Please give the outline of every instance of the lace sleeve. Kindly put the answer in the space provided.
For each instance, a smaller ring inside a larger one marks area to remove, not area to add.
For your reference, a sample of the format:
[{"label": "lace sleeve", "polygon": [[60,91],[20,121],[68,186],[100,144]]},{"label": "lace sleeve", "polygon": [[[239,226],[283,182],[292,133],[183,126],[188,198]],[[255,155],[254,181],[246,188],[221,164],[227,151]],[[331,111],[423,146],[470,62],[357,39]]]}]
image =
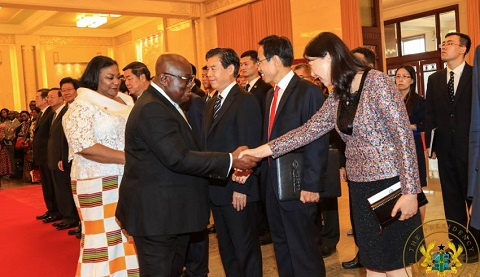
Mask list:
[{"label": "lace sleeve", "polygon": [[94,124],[95,108],[87,103],[78,101],[80,102],[72,104],[69,108],[68,113],[64,116],[63,120],[63,124],[66,137],[69,145],[75,154],[81,151],[86,148],[93,146],[96,142],[94,130]]}]

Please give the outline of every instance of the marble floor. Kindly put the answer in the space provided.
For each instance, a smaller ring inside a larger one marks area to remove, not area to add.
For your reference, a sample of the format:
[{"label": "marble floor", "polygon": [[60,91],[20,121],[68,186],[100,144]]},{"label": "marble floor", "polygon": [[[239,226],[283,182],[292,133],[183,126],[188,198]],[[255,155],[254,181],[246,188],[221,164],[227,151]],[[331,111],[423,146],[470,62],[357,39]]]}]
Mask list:
[{"label": "marble floor", "polygon": [[[332,276],[353,277],[366,275],[365,269],[356,269],[346,270],[341,267],[341,263],[352,259],[355,255],[357,250],[354,242],[353,237],[347,236],[347,232],[351,227],[349,216],[348,191],[347,184],[342,182],[342,196],[338,199],[340,223],[340,230],[341,234],[336,253],[324,259],[327,272],[327,276]],[[434,170],[429,172],[428,186],[423,189],[429,201],[427,207],[425,221],[426,224],[424,230],[427,242],[428,243],[434,240],[440,242],[447,241],[448,237],[446,232],[447,227],[441,225],[442,230],[432,230],[432,224],[438,225],[438,222],[446,222],[438,219],[445,219],[444,213],[441,189],[437,171]],[[209,276],[216,277],[221,277],[225,276],[218,251],[217,240],[214,234],[210,234],[210,262],[209,266],[210,272]],[[274,254],[273,244],[262,246],[263,270],[265,277],[273,277],[278,276]],[[458,268],[458,273],[444,276],[480,276],[480,262],[473,264],[466,264]],[[437,276],[436,273],[425,274],[425,268],[418,266],[413,266],[413,276]],[[433,170],[437,167],[432,166]]]},{"label": "marble floor", "polygon": [[[342,276],[346,277],[365,276],[365,269],[360,269],[344,270],[341,266],[341,262],[351,260],[355,255],[357,250],[354,243],[353,237],[347,236],[347,232],[351,227],[349,217],[348,192],[346,183],[342,183],[342,195],[339,199],[339,206],[340,226],[341,234],[336,253],[325,259],[324,259],[327,271],[327,276]],[[439,181],[437,172],[430,172],[430,176],[428,185],[424,190],[429,201],[427,208],[425,222],[434,222],[432,223],[444,222],[444,215],[441,190]],[[225,276],[219,255],[217,241],[215,234],[210,234],[210,259],[209,266],[210,272],[209,276],[214,277],[221,277]],[[273,244],[262,246],[263,266],[264,277],[273,277],[278,276],[274,254]],[[447,240],[446,227],[442,226],[438,227],[439,223],[432,226],[423,227],[427,238],[427,243],[433,240],[443,242]],[[450,276],[480,276],[480,263],[474,264],[465,264],[460,268],[458,273]],[[2,178],[1,181],[0,189],[5,189],[28,185],[19,181]],[[413,276],[437,276],[436,273],[425,275],[425,269],[419,266],[414,266],[413,270],[414,272]],[[441,230],[435,230],[435,226]]]}]

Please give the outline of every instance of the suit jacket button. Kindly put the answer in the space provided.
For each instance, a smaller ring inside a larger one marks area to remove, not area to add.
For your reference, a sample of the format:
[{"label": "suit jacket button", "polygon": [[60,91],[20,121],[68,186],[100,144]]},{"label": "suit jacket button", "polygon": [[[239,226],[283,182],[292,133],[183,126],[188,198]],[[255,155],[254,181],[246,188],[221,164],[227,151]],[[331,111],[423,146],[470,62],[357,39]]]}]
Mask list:
[{"label": "suit jacket button", "polygon": [[453,118],[454,116],[454,114],[449,115]]}]

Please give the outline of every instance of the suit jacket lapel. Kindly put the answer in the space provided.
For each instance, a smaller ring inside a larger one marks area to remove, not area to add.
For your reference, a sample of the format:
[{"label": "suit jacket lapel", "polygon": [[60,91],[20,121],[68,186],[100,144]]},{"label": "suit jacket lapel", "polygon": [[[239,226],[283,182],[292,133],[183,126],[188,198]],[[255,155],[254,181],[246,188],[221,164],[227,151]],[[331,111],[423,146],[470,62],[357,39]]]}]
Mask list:
[{"label": "suit jacket lapel", "polygon": [[54,116],[56,117],[52,119],[52,125],[51,123],[52,127],[54,124],[58,124],[58,122],[61,122],[57,119],[62,118],[63,114],[64,115],[68,108],[68,103],[66,103],[64,107],[62,109],[58,114],[58,115]]},{"label": "suit jacket lapel", "polygon": [[263,127],[264,125],[262,137],[263,141],[263,142],[267,142],[267,138],[269,119],[270,113],[272,101],[273,101],[274,87],[267,92],[266,99],[266,108],[267,110],[265,111],[264,122]]},{"label": "suit jacket lapel", "polygon": [[450,103],[450,99],[447,87],[447,70],[446,68],[441,71],[439,82],[440,82],[439,88],[440,88],[439,94],[441,99],[445,102],[448,107],[452,107],[452,105]]},{"label": "suit jacket lapel", "polygon": [[281,113],[281,111],[288,99],[290,94],[293,93],[299,78],[297,75],[294,75],[284,92],[281,98],[276,111],[274,124],[272,128],[272,131],[275,126],[275,123],[277,119],[279,114]]},{"label": "suit jacket lapel", "polygon": [[208,130],[210,131],[214,130],[213,129],[218,123],[228,110],[229,107],[233,102],[239,90],[240,89],[238,85],[234,85],[228,95],[224,101],[218,113],[216,118],[214,119],[211,128]]},{"label": "suit jacket lapel", "polygon": [[164,96],[152,86],[149,86],[147,90],[149,92],[156,98],[163,102],[175,115],[180,122],[185,125],[185,127],[191,130],[191,129],[186,120],[185,119],[173,105],[170,101],[165,98],[165,96]]},{"label": "suit jacket lapel", "polygon": [[471,67],[467,64],[465,64],[465,66],[459,81],[455,95],[454,99],[455,99],[454,103],[454,107],[458,101],[459,97],[465,93],[465,86],[469,85],[468,84],[468,81],[472,79],[471,77],[472,73]]},{"label": "suit jacket lapel", "polygon": [[207,138],[212,126],[213,121],[212,116],[213,118],[213,113],[214,103],[217,98],[217,95],[216,95],[206,103],[205,113],[203,117],[203,122],[204,129],[203,127],[204,136],[204,140]]}]

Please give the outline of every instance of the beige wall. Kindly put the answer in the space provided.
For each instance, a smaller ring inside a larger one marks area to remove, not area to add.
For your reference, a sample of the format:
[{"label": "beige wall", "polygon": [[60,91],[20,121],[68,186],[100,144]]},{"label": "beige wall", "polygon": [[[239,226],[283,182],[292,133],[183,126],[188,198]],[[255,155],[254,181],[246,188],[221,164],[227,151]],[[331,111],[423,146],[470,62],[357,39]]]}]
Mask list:
[{"label": "beige wall", "polygon": [[6,107],[10,109],[14,107],[13,88],[12,68],[11,67],[12,65],[10,57],[10,49],[15,49],[7,45],[0,45],[1,61],[0,66],[0,74],[1,78],[0,87],[0,109]]},{"label": "beige wall", "polygon": [[340,0],[319,1],[317,0],[304,0],[300,1],[296,0],[291,0],[292,26],[294,54],[295,58],[302,58],[304,49],[307,43],[315,36],[321,32],[332,32],[341,37],[342,35]]}]

